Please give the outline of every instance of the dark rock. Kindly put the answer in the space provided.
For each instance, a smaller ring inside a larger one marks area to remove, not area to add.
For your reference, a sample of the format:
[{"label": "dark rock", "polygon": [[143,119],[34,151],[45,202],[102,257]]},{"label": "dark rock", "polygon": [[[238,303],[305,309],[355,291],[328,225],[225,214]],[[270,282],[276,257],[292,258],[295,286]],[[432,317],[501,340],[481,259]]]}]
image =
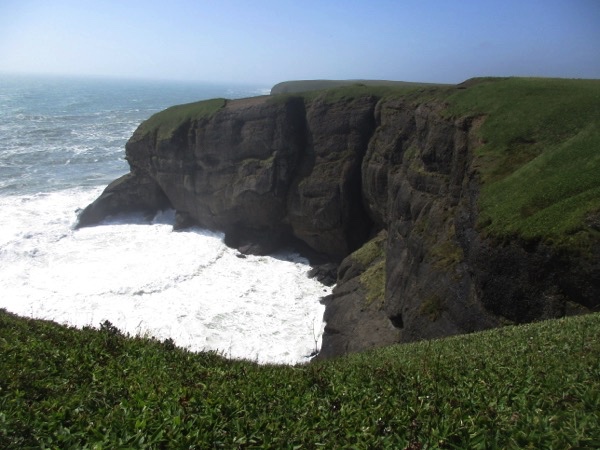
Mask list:
[{"label": "dark rock", "polygon": [[[512,240],[497,242],[477,231],[479,185],[476,171],[472,166],[473,152],[480,143],[476,133],[483,117],[447,118],[440,103],[413,103],[406,98],[382,100],[369,94],[330,102],[326,96],[257,98],[229,102],[210,117],[184,119],[168,133],[142,124],[125,146],[132,173],[110,184],[102,195],[80,214],[78,227],[94,224],[108,216],[127,211],[151,212],[171,205],[177,212],[176,228],[198,225],[225,232],[225,242],[245,254],[268,254],[282,247],[304,248],[303,254],[311,254],[312,276],[328,284],[338,280],[331,296],[326,299],[325,332],[319,359],[378,346],[476,331],[509,323],[517,323],[598,310],[600,303],[600,245],[588,249],[586,258],[541,243]],[[592,233],[598,231],[598,214],[591,214],[586,221]]]},{"label": "dark rock", "polygon": [[323,318],[326,323],[321,350],[317,358],[322,359],[400,342],[401,332],[398,319],[391,321],[384,309],[385,288],[385,244],[387,233],[381,232],[364,246],[347,257],[343,260],[338,271],[338,283],[334,288],[333,293],[325,299],[326,310]]},{"label": "dark rock", "polygon": [[288,196],[286,221],[292,227],[294,235],[316,250],[337,259],[341,259],[362,244],[370,231],[371,221],[365,213],[362,202],[360,167],[375,125],[373,115],[376,99],[371,97],[365,97],[352,102],[340,102],[332,104],[318,99],[307,105],[306,118],[306,139],[303,157],[298,168],[298,175],[294,180]]},{"label": "dark rock", "polygon": [[174,230],[185,230],[198,224],[195,221],[187,212],[177,211],[175,215],[175,221],[173,227]]},{"label": "dark rock", "polygon": [[309,278],[313,278],[317,280],[327,286],[332,286],[336,283],[337,279],[337,265],[334,263],[326,263],[324,264],[316,265],[310,270],[308,274]]},{"label": "dark rock", "polygon": [[401,333],[392,323],[384,312],[380,310],[376,304],[367,304],[365,300],[365,293],[358,279],[354,278],[344,284],[342,289],[338,289],[336,293],[325,301],[326,308],[324,318],[326,325],[321,349],[316,359],[324,359],[342,355],[347,353],[363,351],[372,348],[389,345],[400,342]]},{"label": "dark rock", "polygon": [[123,213],[140,212],[151,215],[162,209],[166,209],[170,207],[169,201],[158,184],[150,177],[141,173],[132,173],[123,176],[109,184],[99,198],[85,208],[79,213],[76,228],[94,225],[102,221],[108,217]]},{"label": "dark rock", "polygon": [[226,231],[224,243],[230,247],[238,249],[241,254],[248,255],[267,255],[272,253],[281,247],[282,238],[281,233],[275,231],[269,232],[262,230],[250,229],[240,226],[235,227],[231,227]]}]

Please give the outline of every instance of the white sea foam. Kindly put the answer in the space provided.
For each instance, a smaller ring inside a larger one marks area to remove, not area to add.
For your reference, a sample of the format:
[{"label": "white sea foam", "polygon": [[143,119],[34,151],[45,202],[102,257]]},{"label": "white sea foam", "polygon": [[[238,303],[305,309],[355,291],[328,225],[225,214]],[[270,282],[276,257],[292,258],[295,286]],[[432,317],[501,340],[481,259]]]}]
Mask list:
[{"label": "white sea foam", "polygon": [[124,144],[140,122],[165,107],[214,97],[236,97],[265,93],[256,87],[238,87],[110,81],[10,78],[3,77],[0,87],[0,299],[0,306],[22,315],[49,319],[78,326],[97,326],[106,319],[128,333],[150,334],[161,339],[172,338],[176,343],[194,350],[209,349],[221,351],[228,356],[268,362],[292,363],[305,360],[321,337],[323,307],[317,301],[330,290],[306,277],[308,266],[295,257],[282,255],[278,258],[237,258],[235,251],[223,246],[221,236],[199,230],[181,233],[171,233],[172,216],[157,217],[153,224],[125,222],[74,231],[75,209],[86,205],[98,195],[101,188],[128,170],[124,159]]},{"label": "white sea foam", "polygon": [[172,215],[158,215],[150,225],[141,218],[115,221],[102,226],[73,230],[76,208],[86,204],[98,195],[100,189],[72,189],[45,194],[0,197],[0,210],[11,212],[0,216],[0,306],[20,315],[53,320],[79,327],[88,325],[97,326],[107,319],[123,331],[132,334],[150,335],[162,339],[172,338],[176,344],[194,351],[217,350],[229,357],[255,360],[261,363],[302,363],[319,346],[323,329],[321,297],[330,293],[330,289],[307,277],[308,265],[298,255],[284,254],[268,257],[251,256],[241,259],[236,251],[225,246],[221,235],[197,229],[185,232],[171,231]]}]

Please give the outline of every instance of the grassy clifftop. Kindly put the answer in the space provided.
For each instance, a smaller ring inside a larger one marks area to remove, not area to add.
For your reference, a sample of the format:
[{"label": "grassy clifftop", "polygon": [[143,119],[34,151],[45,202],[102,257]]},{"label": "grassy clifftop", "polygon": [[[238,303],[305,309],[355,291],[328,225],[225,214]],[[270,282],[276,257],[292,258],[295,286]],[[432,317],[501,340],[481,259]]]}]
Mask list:
[{"label": "grassy clifftop", "polygon": [[77,330],[46,322],[18,318],[0,309],[0,448],[8,448],[411,448],[598,448],[600,444],[600,340],[600,314],[514,327],[438,341],[396,346],[305,366],[259,366],[251,362],[229,361],[213,353],[194,354],[174,347],[171,343],[123,336],[107,322],[98,330]]},{"label": "grassy clifftop", "polygon": [[141,124],[136,131],[133,138],[143,136],[148,133],[156,132],[158,139],[167,139],[171,137],[175,131],[185,123],[204,118],[208,119],[219,110],[226,105],[227,100],[222,98],[208,100],[173,106],[155,114]]},{"label": "grassy clifftop", "polygon": [[476,166],[480,173],[483,184],[480,200],[480,226],[488,233],[502,237],[518,236],[525,239],[540,240],[550,244],[583,246],[593,240],[600,239],[600,80],[577,80],[511,78],[499,80],[483,80],[467,89],[461,90],[448,97],[448,113],[454,116],[480,114],[486,119],[478,132],[482,143],[476,154]]},{"label": "grassy clifftop", "polygon": [[443,86],[439,84],[413,82],[382,80],[296,80],[277,83],[271,90],[271,95],[280,94],[301,93],[309,91],[321,90],[353,85],[360,85],[372,87],[379,87],[383,86],[392,87],[412,87],[435,86]]}]

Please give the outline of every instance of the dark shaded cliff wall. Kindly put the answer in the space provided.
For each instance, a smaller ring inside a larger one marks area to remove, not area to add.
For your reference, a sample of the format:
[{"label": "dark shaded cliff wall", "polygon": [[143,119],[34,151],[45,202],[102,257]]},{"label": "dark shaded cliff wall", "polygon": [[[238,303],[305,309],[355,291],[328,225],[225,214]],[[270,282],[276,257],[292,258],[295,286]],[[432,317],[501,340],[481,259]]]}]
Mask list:
[{"label": "dark shaded cliff wall", "polygon": [[142,125],[126,145],[131,174],[109,186],[103,195],[80,215],[80,225],[93,223],[110,214],[133,209],[151,210],[170,205],[176,209],[180,225],[194,224],[226,231],[227,242],[245,252],[267,253],[282,245],[299,242],[328,259],[339,262],[338,284],[326,302],[326,328],[320,357],[329,357],[382,345],[475,331],[503,324],[541,319],[588,311],[598,307],[600,269],[597,262],[584,262],[543,246],[532,246],[516,241],[499,243],[479,234],[475,225],[477,217],[478,179],[472,164],[480,117],[447,118],[443,113],[444,105],[438,101],[414,103],[407,99],[382,99],[367,95],[334,101],[318,96],[310,100],[299,97],[266,97],[232,101],[208,117],[186,120],[168,133]]},{"label": "dark shaded cliff wall", "polygon": [[[442,117],[440,104],[422,104],[416,107],[402,100],[380,102],[375,112],[377,128],[370,142],[362,166],[362,180],[364,201],[370,216],[379,229],[385,230],[385,235],[376,237],[375,241],[385,239],[379,255],[367,257],[359,252],[350,256],[341,264],[340,275],[343,281],[334,292],[326,310],[327,336],[323,343],[322,356],[330,356],[375,346],[474,331],[497,326],[501,321],[482,306],[465,260],[464,248],[459,235],[462,230],[472,230],[476,214],[477,182],[470,166],[472,149],[476,144],[472,119],[449,120]],[[385,290],[378,289],[381,282],[385,283]],[[370,323],[368,327],[363,324],[367,317]],[[382,273],[377,277],[377,264]]]},{"label": "dark shaded cliff wall", "polygon": [[370,98],[358,100],[351,106],[318,102],[306,105],[300,97],[274,103],[267,102],[263,98],[232,102],[209,119],[183,123],[168,139],[159,139],[157,130],[150,132],[138,130],[127,144],[127,157],[135,174],[147,174],[155,180],[176,210],[190,222],[227,231],[229,241],[240,247],[251,245],[257,252],[266,252],[293,237],[302,241],[319,253],[338,260],[363,243],[370,228],[370,222],[360,202],[360,167],[369,139],[374,129],[373,111],[377,100]]}]

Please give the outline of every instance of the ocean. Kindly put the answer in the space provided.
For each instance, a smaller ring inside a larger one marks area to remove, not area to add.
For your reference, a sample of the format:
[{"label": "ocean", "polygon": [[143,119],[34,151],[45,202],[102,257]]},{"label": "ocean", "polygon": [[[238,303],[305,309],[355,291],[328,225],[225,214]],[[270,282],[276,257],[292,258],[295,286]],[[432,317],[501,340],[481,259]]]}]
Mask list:
[{"label": "ocean", "polygon": [[170,106],[214,97],[237,98],[267,94],[268,86],[232,86],[212,84],[0,75],[0,307],[22,316],[50,320],[77,327],[99,327],[106,319],[125,333],[173,340],[175,344],[193,351],[216,351],[230,358],[242,358],[262,363],[293,364],[306,362],[319,347],[324,326],[321,299],[332,290],[306,276],[310,268],[306,260],[294,253],[237,258],[237,251],[224,245],[222,233],[196,228],[182,232],[173,232],[174,211],[161,212],[151,220],[131,214],[93,227],[74,230],[78,210],[92,202],[111,181],[128,172],[124,145],[137,126],[152,114]]}]

